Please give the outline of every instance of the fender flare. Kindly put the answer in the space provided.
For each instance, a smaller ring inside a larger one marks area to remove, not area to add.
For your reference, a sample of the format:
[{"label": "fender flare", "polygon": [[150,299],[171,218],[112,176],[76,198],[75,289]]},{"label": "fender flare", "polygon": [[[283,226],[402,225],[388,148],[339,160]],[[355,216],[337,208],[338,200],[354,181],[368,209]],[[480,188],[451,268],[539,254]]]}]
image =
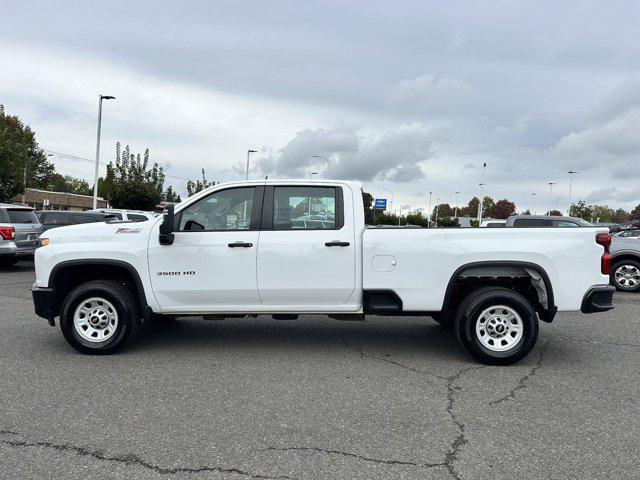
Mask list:
[{"label": "fender flare", "polygon": [[[89,258],[85,259],[69,260],[58,263],[54,266],[51,271],[46,285],[53,288],[55,296],[55,286],[56,276],[65,268],[85,265],[90,266],[98,266],[102,265],[123,268],[130,273],[135,282],[139,300],[145,321],[152,311],[147,301],[143,283],[139,273],[133,265],[125,261],[108,259],[94,259]],[[59,298],[56,303],[61,303]]]},{"label": "fender flare", "polygon": [[541,317],[544,321],[548,322],[552,321],[557,311],[557,307],[555,306],[553,288],[549,277],[544,268],[537,264],[523,261],[479,261],[465,264],[457,268],[452,275],[447,285],[443,302],[442,310],[448,310],[450,306],[453,294],[454,287],[456,282],[464,271],[475,268],[484,267],[515,267],[534,270],[539,274],[544,283],[547,294],[547,298],[548,304],[547,308],[543,310]]}]

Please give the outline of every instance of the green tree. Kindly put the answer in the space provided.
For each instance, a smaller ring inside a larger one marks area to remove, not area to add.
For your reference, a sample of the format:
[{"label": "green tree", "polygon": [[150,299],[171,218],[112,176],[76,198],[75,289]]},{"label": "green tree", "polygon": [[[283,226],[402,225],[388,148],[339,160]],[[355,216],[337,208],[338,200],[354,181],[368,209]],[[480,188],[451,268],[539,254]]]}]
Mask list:
[{"label": "green tree", "polygon": [[56,172],[50,178],[46,187],[46,190],[52,191],[78,194],[85,195],[92,195],[93,191],[91,187],[86,180],[72,177],[68,175],[62,175]]},{"label": "green tree", "polygon": [[187,183],[187,192],[189,197],[215,184],[215,182],[211,182],[206,179],[205,171],[206,170],[202,169],[202,181],[198,180],[194,182],[190,180]]},{"label": "green tree", "polygon": [[173,190],[172,186],[168,186],[163,195],[163,201],[170,203],[178,203],[182,201],[180,196]]},{"label": "green tree", "polygon": [[630,212],[629,219],[632,220],[640,220],[640,204],[639,204]]},{"label": "green tree", "polygon": [[490,197],[486,195],[483,199],[482,214],[483,218],[491,217],[495,204],[494,200]]},{"label": "green tree", "polygon": [[35,133],[16,116],[5,115],[4,106],[0,105],[0,201],[7,201],[14,196],[24,191],[26,187],[44,188],[47,184],[54,172],[54,167],[47,159],[46,155],[36,142]]},{"label": "green tree", "polygon": [[490,217],[498,219],[505,219],[512,215],[516,212],[516,207],[515,203],[511,202],[506,199],[501,199],[495,203],[492,209]]},{"label": "green tree", "polygon": [[116,208],[151,210],[163,199],[164,174],[162,169],[156,162],[149,167],[149,149],[146,149],[143,157],[131,153],[128,145],[121,153],[121,147],[119,141],[116,145],[116,158],[115,163],[109,162],[103,188],[105,196],[111,205]]},{"label": "green tree", "polygon": [[561,216],[564,214],[558,210],[552,210],[547,213],[547,214],[553,216]]},{"label": "green tree", "polygon": [[581,201],[571,205],[570,210],[570,216],[581,218],[585,220],[590,220],[593,215],[593,207],[587,206],[585,202],[581,200]]},{"label": "green tree", "polygon": [[371,194],[363,190],[362,195],[364,207],[365,223],[367,225],[374,225],[374,220],[375,216],[373,208],[374,199]]},{"label": "green tree", "polygon": [[592,213],[592,218],[597,221],[605,223],[611,222],[614,215],[614,210],[605,205],[591,205]]}]

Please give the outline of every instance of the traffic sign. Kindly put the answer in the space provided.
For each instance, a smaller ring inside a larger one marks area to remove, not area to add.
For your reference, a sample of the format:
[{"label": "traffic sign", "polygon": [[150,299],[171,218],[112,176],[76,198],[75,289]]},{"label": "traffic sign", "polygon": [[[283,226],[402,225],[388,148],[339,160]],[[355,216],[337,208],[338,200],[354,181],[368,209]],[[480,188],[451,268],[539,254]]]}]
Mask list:
[{"label": "traffic sign", "polygon": [[387,204],[387,199],[375,199],[374,205],[374,209],[377,210],[386,210]]}]

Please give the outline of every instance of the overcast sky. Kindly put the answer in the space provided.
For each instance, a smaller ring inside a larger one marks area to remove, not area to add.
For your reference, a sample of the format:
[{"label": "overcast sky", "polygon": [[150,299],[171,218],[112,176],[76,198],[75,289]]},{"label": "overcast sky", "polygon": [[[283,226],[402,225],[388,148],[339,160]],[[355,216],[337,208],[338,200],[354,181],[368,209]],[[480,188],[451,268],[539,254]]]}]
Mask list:
[{"label": "overcast sky", "polygon": [[[104,104],[102,161],[114,159],[116,140],[136,151],[151,150],[151,158],[167,168],[168,181],[184,194],[185,181],[175,177],[196,178],[204,167],[210,180],[225,181],[243,178],[247,148],[255,148],[250,177],[308,177],[314,171],[320,176],[361,180],[376,197],[389,196],[383,188],[393,189],[397,206],[426,207],[430,190],[442,201],[453,202],[459,190],[461,203],[478,194],[483,162],[487,162],[486,192],[493,197],[514,199],[520,209],[546,210],[550,206],[548,182],[554,182],[551,207],[566,210],[569,186],[567,170],[577,170],[572,197],[629,209],[640,202],[640,1],[548,2],[435,1],[339,2],[197,1],[151,2],[83,1],[71,2],[3,2],[0,35],[0,103],[33,127],[43,149],[94,159],[97,97],[101,93],[118,97]],[[91,179],[93,165],[56,156],[52,158],[61,172]],[[311,155],[330,157],[331,173],[326,164]]]}]

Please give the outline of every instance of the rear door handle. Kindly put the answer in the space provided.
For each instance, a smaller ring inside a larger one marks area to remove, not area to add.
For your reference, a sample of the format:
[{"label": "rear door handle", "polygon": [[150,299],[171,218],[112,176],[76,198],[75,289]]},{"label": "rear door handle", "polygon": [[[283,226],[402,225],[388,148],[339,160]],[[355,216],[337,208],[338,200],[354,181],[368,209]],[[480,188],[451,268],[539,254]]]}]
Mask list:
[{"label": "rear door handle", "polygon": [[351,243],[342,241],[334,240],[335,241],[327,242],[326,241],[325,246],[330,247],[338,246],[341,247],[346,247],[350,245],[350,244]]},{"label": "rear door handle", "polygon": [[245,242],[237,241],[238,242],[230,243],[229,242],[228,247],[233,248],[238,248],[236,247],[244,248],[248,248],[254,246],[252,245],[254,244]]}]

